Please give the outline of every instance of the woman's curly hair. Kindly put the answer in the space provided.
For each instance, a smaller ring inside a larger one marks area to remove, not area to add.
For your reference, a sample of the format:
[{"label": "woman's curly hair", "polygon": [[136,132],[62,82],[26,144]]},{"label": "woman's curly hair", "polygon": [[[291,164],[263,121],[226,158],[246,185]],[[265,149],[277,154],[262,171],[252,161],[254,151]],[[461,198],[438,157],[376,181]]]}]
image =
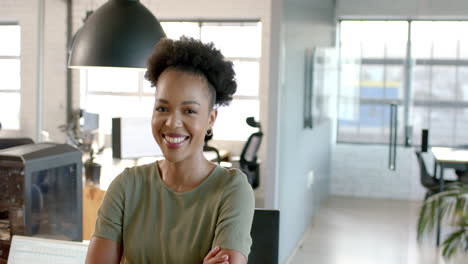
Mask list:
[{"label": "woman's curly hair", "polygon": [[182,71],[204,76],[207,80],[212,96],[212,106],[227,106],[232,100],[232,95],[236,92],[237,86],[232,61],[227,61],[219,50],[215,48],[213,43],[205,44],[198,40],[188,37],[183,36],[178,40],[173,40],[166,38],[160,40],[156,45],[152,53],[147,62],[147,70],[145,74],[145,78],[150,81],[151,85],[155,88],[159,77],[164,70],[170,67]]}]

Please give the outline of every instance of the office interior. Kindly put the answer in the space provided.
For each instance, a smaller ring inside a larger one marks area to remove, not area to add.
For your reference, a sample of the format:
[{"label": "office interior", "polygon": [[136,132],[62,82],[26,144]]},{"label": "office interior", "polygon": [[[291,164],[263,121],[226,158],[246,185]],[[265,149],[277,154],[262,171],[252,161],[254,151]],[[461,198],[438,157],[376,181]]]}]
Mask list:
[{"label": "office interior", "polygon": [[[243,117],[227,130],[238,131],[242,138],[216,136],[209,144],[239,157],[248,135],[256,130],[247,126],[243,118],[253,115],[261,124],[264,135],[258,154],[260,162],[260,186],[255,189],[256,207],[280,210],[278,263],[464,263],[468,259],[466,251],[449,260],[444,259],[435,245],[435,235],[422,244],[416,241],[416,220],[427,191],[420,181],[420,169],[415,151],[420,150],[422,129],[429,129],[429,146],[455,147],[468,144],[468,81],[463,82],[467,64],[463,59],[468,29],[468,2],[461,0],[442,1],[438,0],[209,0],[188,1],[178,0],[140,0],[161,22],[172,23],[180,22],[213,25],[253,26],[258,38],[250,48],[248,39],[235,39],[245,50],[256,49],[246,62],[254,62],[258,72],[250,89],[259,89],[238,98],[255,103],[237,106],[239,110],[248,105],[251,112],[238,114]],[[96,112],[99,96],[111,96],[108,91],[92,93],[88,88],[91,73],[67,67],[68,46],[67,31],[69,25],[73,34],[82,26],[87,10],[95,10],[107,1],[103,0],[1,0],[0,5],[0,25],[18,25],[20,29],[19,53],[15,55],[0,55],[0,59],[15,59],[19,65],[18,91],[0,87],[0,120],[3,124],[0,138],[27,137],[37,142],[68,142],[63,127],[67,122],[67,110],[83,109]],[[421,42],[439,43],[438,34],[447,33],[441,37],[442,63],[437,64],[434,53],[438,45],[426,46],[429,56],[418,65],[418,51],[406,50],[411,34],[431,22],[445,22],[421,30],[426,37]],[[435,106],[425,102],[418,105],[412,90],[424,87],[453,86]],[[360,55],[345,53],[362,37],[361,44],[374,43],[366,31],[375,37],[375,43],[387,37],[385,49],[380,51],[359,47]],[[389,104],[398,104],[396,135],[392,145]],[[111,147],[110,125],[110,119],[99,138],[101,145]],[[122,91],[117,91],[122,112],[139,100],[125,99]],[[151,88],[141,86],[143,71],[135,75],[138,88],[134,94],[151,93]],[[430,150],[423,155],[431,173],[435,163]],[[418,71],[429,79],[422,84],[415,83],[414,72]],[[455,169],[445,169],[445,177],[449,180],[457,180]],[[380,23],[375,28],[356,25],[364,22]],[[388,93],[382,96],[372,94],[371,87]],[[360,100],[366,92],[371,93],[366,104]],[[366,58],[362,51],[381,54]],[[450,36],[453,24],[460,29]],[[370,65],[366,77],[361,69]],[[438,65],[441,69],[439,76],[435,72]],[[0,74],[0,79],[13,77]],[[352,31],[353,25],[362,31]],[[2,68],[8,73],[8,63]],[[352,86],[350,79],[359,82]],[[452,74],[455,81],[446,78]],[[71,25],[66,24],[71,15]]]}]

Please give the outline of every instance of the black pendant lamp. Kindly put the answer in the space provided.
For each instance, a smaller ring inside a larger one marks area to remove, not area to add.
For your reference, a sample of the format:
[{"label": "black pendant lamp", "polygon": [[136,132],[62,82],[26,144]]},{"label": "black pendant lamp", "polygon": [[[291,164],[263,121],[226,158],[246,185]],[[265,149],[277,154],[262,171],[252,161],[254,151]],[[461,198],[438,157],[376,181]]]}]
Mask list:
[{"label": "black pendant lamp", "polygon": [[162,38],[166,36],[159,22],[151,12],[137,0],[110,0],[96,10],[86,21],[76,38],[73,44],[68,64],[70,68],[87,67],[115,67],[138,68],[146,68],[146,62],[152,51],[155,44]]}]

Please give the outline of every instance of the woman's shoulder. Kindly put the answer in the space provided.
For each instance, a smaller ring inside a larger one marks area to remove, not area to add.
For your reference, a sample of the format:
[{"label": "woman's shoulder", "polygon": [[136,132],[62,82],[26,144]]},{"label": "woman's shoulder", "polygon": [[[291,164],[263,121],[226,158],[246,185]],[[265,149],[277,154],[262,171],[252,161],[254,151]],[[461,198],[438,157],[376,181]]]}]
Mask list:
[{"label": "woman's shoulder", "polygon": [[125,168],[114,180],[124,185],[133,185],[133,187],[136,183],[138,185],[147,183],[157,171],[156,166],[155,168],[155,163],[151,163],[147,164],[130,167]]},{"label": "woman's shoulder", "polygon": [[232,191],[239,192],[243,192],[253,190],[248,182],[247,177],[241,170],[234,168],[227,168],[218,166],[217,185],[223,190],[225,195]]},{"label": "woman's shoulder", "polygon": [[133,175],[130,177],[148,177],[152,175],[157,172],[157,169],[156,162],[152,162],[154,163],[150,163],[136,166],[126,168],[126,171],[127,169],[129,175]]},{"label": "woman's shoulder", "polygon": [[235,184],[243,184],[244,182],[248,184],[246,176],[242,171],[236,168],[229,168],[218,166],[217,168],[219,172],[218,173],[218,178],[226,183]]},{"label": "woman's shoulder", "polygon": [[232,209],[239,210],[249,210],[254,207],[255,199],[253,190],[251,186],[248,182],[247,177],[243,172],[238,169],[232,168],[226,168],[218,167],[221,171],[221,178],[222,180],[218,182],[221,195],[222,204],[229,205],[228,207]]}]

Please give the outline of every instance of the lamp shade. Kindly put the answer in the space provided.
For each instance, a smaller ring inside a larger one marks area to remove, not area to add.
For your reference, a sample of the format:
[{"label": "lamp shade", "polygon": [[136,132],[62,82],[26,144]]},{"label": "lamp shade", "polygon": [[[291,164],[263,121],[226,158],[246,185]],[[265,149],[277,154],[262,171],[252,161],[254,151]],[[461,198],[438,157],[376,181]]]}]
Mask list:
[{"label": "lamp shade", "polygon": [[146,60],[151,54],[154,46],[165,34],[160,24],[150,11],[137,0],[110,0],[96,10],[87,20],[79,32],[73,44],[68,64],[70,68],[81,67],[117,67],[140,68],[146,68]]}]

